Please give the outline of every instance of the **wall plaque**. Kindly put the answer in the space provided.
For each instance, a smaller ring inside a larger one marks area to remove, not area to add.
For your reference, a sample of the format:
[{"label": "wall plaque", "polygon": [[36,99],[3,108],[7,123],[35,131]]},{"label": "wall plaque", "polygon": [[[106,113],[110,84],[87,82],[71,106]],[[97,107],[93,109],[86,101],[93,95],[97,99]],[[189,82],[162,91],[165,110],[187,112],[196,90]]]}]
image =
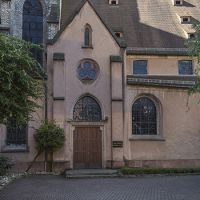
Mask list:
[{"label": "wall plaque", "polygon": [[123,148],[123,141],[113,141],[112,144],[113,148]]}]

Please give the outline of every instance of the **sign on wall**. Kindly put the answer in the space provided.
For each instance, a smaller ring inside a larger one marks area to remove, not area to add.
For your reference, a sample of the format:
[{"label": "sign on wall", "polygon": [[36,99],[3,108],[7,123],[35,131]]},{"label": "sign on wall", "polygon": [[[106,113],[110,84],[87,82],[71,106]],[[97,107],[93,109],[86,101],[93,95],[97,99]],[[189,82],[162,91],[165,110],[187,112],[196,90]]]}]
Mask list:
[{"label": "sign on wall", "polygon": [[123,141],[113,141],[112,144],[113,148],[123,148]]}]

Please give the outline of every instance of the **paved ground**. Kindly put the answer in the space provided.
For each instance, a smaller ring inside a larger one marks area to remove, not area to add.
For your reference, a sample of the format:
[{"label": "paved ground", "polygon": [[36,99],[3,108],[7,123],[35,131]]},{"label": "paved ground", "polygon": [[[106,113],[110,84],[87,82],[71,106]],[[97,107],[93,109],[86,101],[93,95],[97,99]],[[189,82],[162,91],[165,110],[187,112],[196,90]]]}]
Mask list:
[{"label": "paved ground", "polygon": [[159,177],[152,177],[124,178],[102,179],[75,179],[71,180],[58,176],[33,176],[17,180],[9,185],[0,192],[0,200],[200,200],[200,176]]}]

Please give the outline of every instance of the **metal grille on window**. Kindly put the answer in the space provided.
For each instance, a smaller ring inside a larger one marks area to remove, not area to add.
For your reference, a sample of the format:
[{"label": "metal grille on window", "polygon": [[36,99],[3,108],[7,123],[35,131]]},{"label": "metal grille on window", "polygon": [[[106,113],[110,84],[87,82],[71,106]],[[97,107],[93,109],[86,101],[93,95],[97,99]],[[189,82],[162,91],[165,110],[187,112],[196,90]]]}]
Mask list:
[{"label": "metal grille on window", "polygon": [[[36,44],[43,44],[43,11],[42,6],[39,0],[26,0],[23,7],[23,31],[22,38],[27,41],[29,41]],[[42,51],[37,49],[33,49],[32,52],[33,55],[42,66],[42,59],[43,61],[42,55]]]},{"label": "metal grille on window", "polygon": [[14,146],[18,145],[22,146],[26,145],[27,129],[27,127],[25,126],[21,127],[20,128],[17,124],[15,119],[10,119],[9,121],[8,119],[7,128],[7,134],[6,143],[8,146],[11,145],[16,145]]},{"label": "metal grille on window", "polygon": [[193,68],[192,61],[190,60],[181,60],[183,61],[179,61],[179,74],[184,75],[192,75],[193,73]]},{"label": "metal grille on window", "polygon": [[133,127],[132,133],[136,135],[156,135],[157,133],[157,116],[156,107],[154,103],[151,99],[144,97],[137,99],[136,101],[133,105],[132,110],[132,129]]},{"label": "metal grille on window", "polygon": [[101,121],[102,119],[101,109],[99,105],[96,101],[96,100],[91,97],[87,96],[86,96],[82,98],[76,103],[76,104],[74,108],[73,115],[73,119],[76,121],[83,121],[94,122]]}]

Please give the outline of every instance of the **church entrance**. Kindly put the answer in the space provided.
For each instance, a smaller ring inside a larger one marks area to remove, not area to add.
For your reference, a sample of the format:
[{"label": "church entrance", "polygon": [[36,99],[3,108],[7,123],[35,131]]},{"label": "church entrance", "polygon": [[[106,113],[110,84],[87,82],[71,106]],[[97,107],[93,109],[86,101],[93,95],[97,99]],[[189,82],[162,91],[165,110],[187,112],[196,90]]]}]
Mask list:
[{"label": "church entrance", "polygon": [[75,127],[75,129],[73,133],[73,167],[76,169],[91,169],[102,168],[102,133],[99,126],[95,125],[102,120],[102,115],[100,106],[96,100],[93,97],[89,96],[84,96],[78,100],[74,108],[73,113],[73,121],[83,125]]},{"label": "church entrance", "polygon": [[74,153],[73,151],[74,168],[77,169],[93,169],[102,168],[102,135],[101,131],[99,127],[77,127],[74,132],[73,141]]}]

